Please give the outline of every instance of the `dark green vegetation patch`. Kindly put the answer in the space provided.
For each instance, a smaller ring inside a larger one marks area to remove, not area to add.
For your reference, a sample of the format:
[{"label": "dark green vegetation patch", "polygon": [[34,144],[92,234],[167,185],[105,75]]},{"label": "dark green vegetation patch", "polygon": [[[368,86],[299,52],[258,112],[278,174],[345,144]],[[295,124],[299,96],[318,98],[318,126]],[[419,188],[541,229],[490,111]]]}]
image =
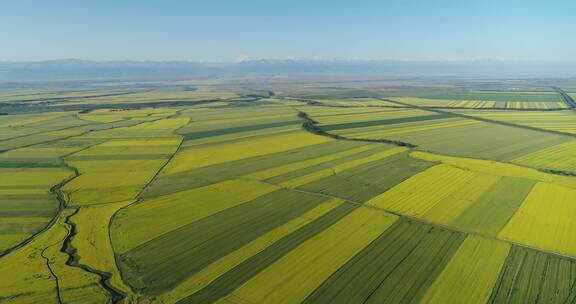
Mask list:
[{"label": "dark green vegetation patch", "polygon": [[49,217],[54,216],[58,208],[59,203],[55,197],[49,194],[45,195],[3,195],[0,198],[0,217]]},{"label": "dark green vegetation patch", "polygon": [[363,121],[337,124],[325,125],[320,126],[321,129],[325,131],[329,131],[345,129],[356,128],[369,127],[383,125],[389,125],[414,122],[435,120],[448,118],[453,117],[447,114],[434,114],[432,115],[428,115],[398,118],[378,120]]},{"label": "dark green vegetation patch", "polygon": [[262,130],[264,129],[280,127],[292,125],[297,125],[303,122],[300,120],[291,120],[289,121],[285,121],[263,124],[250,125],[246,126],[234,127],[203,131],[199,132],[193,132],[182,134],[184,136],[184,140],[191,140],[209,137],[223,135],[245,132]]},{"label": "dark green vegetation patch", "polygon": [[535,184],[534,180],[512,177],[502,177],[498,182],[487,191],[470,207],[465,210],[459,217],[454,220],[453,225],[466,231],[470,231],[492,236],[496,236],[518,209]]},{"label": "dark green vegetation patch", "polygon": [[407,152],[396,155],[362,165],[358,167],[341,172],[300,187],[308,191],[323,193],[357,201],[363,202],[386,191],[401,182],[415,174],[425,170],[436,164],[431,162],[410,158]]},{"label": "dark green vegetation patch", "polygon": [[534,250],[517,246],[513,246],[504,266],[499,279],[494,288],[489,303],[516,303],[520,304],[529,303],[573,303],[576,298],[576,294],[574,289],[576,281],[576,261],[558,256],[548,254]]},{"label": "dark green vegetation patch", "polygon": [[290,172],[289,172],[264,180],[271,183],[278,184],[286,181],[313,173],[322,170],[331,168],[335,166],[356,160],[387,150],[392,147],[388,145],[374,145],[372,149],[365,151],[360,152],[352,155],[337,159],[323,163],[307,167]]},{"label": "dark green vegetation patch", "polygon": [[336,272],[308,297],[305,303],[417,303],[444,268],[465,238],[466,234],[442,229],[408,220],[401,219]]}]

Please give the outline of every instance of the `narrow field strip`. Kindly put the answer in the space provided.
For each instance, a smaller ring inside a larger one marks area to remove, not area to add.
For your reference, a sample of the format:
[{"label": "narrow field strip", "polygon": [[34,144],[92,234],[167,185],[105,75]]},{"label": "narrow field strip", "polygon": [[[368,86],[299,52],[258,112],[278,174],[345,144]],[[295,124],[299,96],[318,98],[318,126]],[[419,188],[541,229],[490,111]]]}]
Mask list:
[{"label": "narrow field strip", "polygon": [[359,208],[329,228],[305,242],[238,288],[231,294],[216,303],[243,303],[247,301],[257,303],[294,303],[302,301],[328,277],[342,265],[369,244],[387,229],[396,221],[397,217],[383,212],[366,208]]},{"label": "narrow field strip", "polygon": [[256,131],[266,129],[288,126],[292,125],[292,126],[301,124],[301,120],[287,120],[289,121],[272,122],[270,123],[231,127],[227,128],[217,129],[213,129],[202,131],[183,133],[184,140],[193,140],[216,136],[233,134],[245,132]]},{"label": "narrow field strip", "polygon": [[411,117],[395,118],[376,120],[368,120],[352,122],[326,125],[324,124],[320,125],[320,128],[325,131],[331,131],[345,129],[358,128],[375,126],[382,125],[392,125],[400,123],[404,123],[420,121],[428,121],[442,119],[450,117],[444,114],[428,114],[430,115],[413,116]]},{"label": "narrow field strip", "polygon": [[223,144],[230,144],[236,142],[246,141],[251,140],[256,140],[267,137],[272,136],[280,136],[291,133],[297,131],[301,129],[301,124],[296,125],[290,125],[283,127],[272,128],[253,131],[241,133],[236,133],[211,137],[207,137],[199,139],[187,140],[184,141],[183,146],[184,149],[193,148],[197,148],[213,146]]},{"label": "narrow field strip", "polygon": [[324,169],[310,174],[292,179],[282,183],[280,185],[287,188],[295,188],[303,185],[338,173],[347,170],[357,167],[361,165],[375,161],[401,153],[408,150],[406,148],[400,147],[396,147],[371,155],[367,157],[348,162],[349,163],[340,164],[328,169]]},{"label": "narrow field strip", "polygon": [[[326,112],[327,108],[317,108],[305,107],[306,110],[322,124],[326,126],[340,126],[354,124],[361,122],[372,122],[369,124],[379,125],[388,121],[405,122],[416,121],[420,120],[415,117],[421,117],[430,113],[422,110],[412,109],[389,109],[381,108],[377,111],[368,109],[364,109],[359,112],[351,112],[350,109],[340,109],[332,108],[330,112]],[[360,109],[357,108],[356,111]]]},{"label": "narrow field strip", "polygon": [[406,130],[424,128],[428,126],[438,126],[460,122],[469,121],[469,120],[462,119],[455,117],[444,117],[446,118],[430,121],[412,121],[389,125],[378,125],[366,127],[351,128],[339,130],[338,129],[335,133],[349,137],[353,137],[353,135],[360,134],[367,134],[390,131],[399,130]]},{"label": "narrow field strip", "polygon": [[[391,148],[389,145],[377,144],[370,144],[374,148],[372,149],[334,160],[333,160],[316,165],[303,168],[298,170],[285,173],[284,174],[269,178],[264,181],[278,185],[284,182],[316,172],[327,169],[359,159],[373,155]],[[371,162],[370,164],[375,162]],[[363,166],[359,166],[358,168]]]},{"label": "narrow field strip", "polygon": [[378,146],[373,144],[366,144],[366,145],[340,152],[320,157],[293,163],[261,171],[256,172],[243,176],[244,178],[248,178],[260,180],[263,180],[301,169],[339,159],[373,149]]},{"label": "narrow field strip", "polygon": [[381,129],[368,132],[359,131],[351,132],[347,134],[352,137],[365,138],[370,138],[381,137],[386,138],[391,136],[407,134],[425,131],[464,126],[481,123],[477,121],[467,121],[465,120],[453,122],[454,121],[423,125],[421,124],[415,126],[401,127],[392,126],[389,130],[385,130]]}]

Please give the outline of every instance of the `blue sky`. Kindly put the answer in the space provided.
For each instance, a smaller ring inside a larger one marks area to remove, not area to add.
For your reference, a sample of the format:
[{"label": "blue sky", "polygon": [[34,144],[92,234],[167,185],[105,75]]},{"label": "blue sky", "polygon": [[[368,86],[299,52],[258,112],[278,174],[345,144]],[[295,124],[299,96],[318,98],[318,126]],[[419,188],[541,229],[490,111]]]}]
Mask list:
[{"label": "blue sky", "polygon": [[423,0],[338,1],[310,0],[275,1],[227,0],[183,1],[114,0],[75,1],[61,0],[1,0],[0,5],[0,60],[38,60],[68,58],[104,60],[173,60],[232,61],[241,59],[278,58],[452,60],[485,59],[544,60],[572,61],[576,55],[576,1],[490,0],[481,1]]}]

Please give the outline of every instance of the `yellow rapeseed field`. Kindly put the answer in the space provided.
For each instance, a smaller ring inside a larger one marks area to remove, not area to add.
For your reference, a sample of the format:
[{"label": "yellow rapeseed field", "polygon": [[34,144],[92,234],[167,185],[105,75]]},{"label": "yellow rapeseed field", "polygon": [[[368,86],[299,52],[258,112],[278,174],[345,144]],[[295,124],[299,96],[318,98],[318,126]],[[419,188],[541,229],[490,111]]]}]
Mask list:
[{"label": "yellow rapeseed field", "polygon": [[576,190],[561,186],[547,183],[537,183],[524,201],[519,209],[500,233],[500,238],[572,256],[576,256],[576,220],[574,216],[576,212]]},{"label": "yellow rapeseed field", "polygon": [[449,197],[464,187],[476,178],[477,173],[452,167],[445,165],[437,165],[425,171],[415,175],[384,193],[369,200],[366,204],[416,217],[421,217],[442,201],[449,199]]},{"label": "yellow rapeseed field", "polygon": [[499,274],[503,266],[511,246],[506,243],[494,240],[487,239],[477,236],[469,235],[459,248],[448,264],[434,282],[428,289],[420,303],[435,303],[444,304],[448,299],[453,303],[476,303],[480,304],[487,303],[493,288],[498,279]]},{"label": "yellow rapeseed field", "polygon": [[361,138],[377,138],[379,137],[384,138],[397,135],[413,133],[446,128],[457,127],[481,123],[479,121],[469,120],[456,120],[450,119],[449,121],[441,120],[437,122],[427,122],[429,121],[406,124],[401,124],[390,126],[384,129],[380,126],[372,131],[366,132],[363,128],[361,132],[356,131],[350,132],[350,135]]},{"label": "yellow rapeseed field", "polygon": [[515,163],[532,167],[575,172],[576,170],[576,158],[572,157],[576,154],[576,141],[571,141],[569,142],[560,144],[534,152],[515,159],[512,161]]},{"label": "yellow rapeseed field", "polygon": [[546,173],[533,169],[506,163],[503,163],[494,161],[460,157],[447,156],[423,152],[416,151],[409,154],[410,156],[415,158],[433,162],[441,162],[456,167],[481,173],[499,176],[506,176],[532,179],[538,181],[556,184],[576,189],[576,180],[572,177]]},{"label": "yellow rapeseed field", "polygon": [[423,219],[431,222],[443,224],[449,224],[465,211],[469,207],[474,204],[477,199],[485,192],[489,189],[498,181],[500,177],[479,173],[477,173],[469,179],[467,183],[463,185],[458,189],[442,200],[422,216]]},{"label": "yellow rapeseed field", "polygon": [[124,155],[150,155],[159,154],[170,155],[174,152],[181,141],[181,137],[163,137],[159,138],[135,140],[133,139],[121,140],[110,140],[74,154],[74,157],[85,156],[99,156],[101,157],[108,156],[108,158],[113,160],[115,156]]},{"label": "yellow rapeseed field", "polygon": [[107,202],[116,202],[131,199],[140,192],[142,186],[149,182],[156,172],[167,161],[164,159],[143,159],[139,160],[107,160],[85,161],[69,161],[69,164],[79,169],[81,175],[65,185],[62,189],[70,197],[70,204],[75,205],[83,205]]}]

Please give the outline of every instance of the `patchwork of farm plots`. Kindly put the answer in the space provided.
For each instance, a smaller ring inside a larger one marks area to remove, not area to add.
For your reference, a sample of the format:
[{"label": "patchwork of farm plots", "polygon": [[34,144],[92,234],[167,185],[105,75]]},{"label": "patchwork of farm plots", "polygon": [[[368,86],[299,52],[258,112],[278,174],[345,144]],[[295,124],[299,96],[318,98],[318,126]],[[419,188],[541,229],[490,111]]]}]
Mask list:
[{"label": "patchwork of farm plots", "polygon": [[[100,121],[76,134],[56,140],[39,131],[38,144],[30,144],[4,152],[0,158],[2,166],[4,199],[3,216],[0,232],[2,236],[2,249],[7,250],[18,241],[25,240],[18,249],[8,253],[0,263],[2,273],[9,273],[17,265],[28,265],[17,270],[18,275],[3,283],[0,298],[16,302],[34,302],[41,298],[54,298],[54,302],[104,302],[109,296],[108,291],[100,285],[102,273],[108,273],[115,290],[126,288],[120,279],[118,271],[108,267],[115,268],[114,257],[108,237],[107,226],[112,214],[125,204],[119,203],[133,199],[175,152],[182,139],[173,131],[189,121],[186,117],[170,117],[177,114],[175,110],[165,109],[159,110],[144,110],[113,112],[107,111],[76,115],[80,121],[87,115],[93,121]],[[98,222],[99,212],[108,212],[106,216]],[[115,116],[119,119],[98,119],[102,116]],[[36,232],[42,232],[33,238],[29,236]],[[108,256],[100,254],[110,249]],[[54,285],[55,279],[58,284],[55,290]]]},{"label": "patchwork of farm plots", "polygon": [[347,99],[323,99],[313,100],[312,103],[318,103],[329,106],[344,107],[399,107],[399,105],[395,103],[380,99],[370,98],[351,98]]},{"label": "patchwork of farm plots", "polygon": [[[571,136],[414,108],[399,108],[363,97],[352,101],[330,100],[335,107],[320,106],[292,100],[270,98],[248,104],[244,101],[227,101],[216,107],[204,105],[115,110],[71,111],[0,116],[0,193],[0,252],[0,272],[13,274],[0,277],[0,303],[474,303],[568,303],[576,300],[576,223],[571,215],[575,212],[576,177],[556,172],[576,168],[572,151],[575,142]],[[152,101],[159,96],[137,93]],[[122,98],[138,100],[136,93]],[[346,102],[365,104],[349,107]]]},{"label": "patchwork of farm plots", "polygon": [[151,92],[147,91],[141,92],[136,92],[129,94],[120,94],[103,98],[101,97],[85,97],[81,99],[70,98],[59,103],[58,106],[85,104],[85,103],[108,104],[112,105],[117,104],[142,103],[164,103],[168,104],[172,102],[193,101],[204,101],[208,100],[215,101],[228,99],[238,97],[238,95],[230,92],[214,91],[202,89],[190,91],[184,90],[180,91],[168,90],[156,90]]},{"label": "patchwork of farm plots", "polygon": [[539,99],[532,101],[505,101],[483,100],[467,100],[433,99],[406,97],[395,97],[391,100],[407,104],[425,107],[450,108],[490,109],[501,109],[524,110],[551,110],[566,109],[568,108],[567,104],[558,97],[549,101],[538,101]]},{"label": "patchwork of farm plots", "polygon": [[423,149],[445,154],[496,160],[501,161],[509,161],[544,148],[574,140],[573,137],[522,128],[466,118],[445,113],[440,113],[417,109],[347,109],[320,107],[301,107],[316,123],[321,130],[349,138],[369,139],[376,140],[380,139],[395,140],[417,145],[419,149]]},{"label": "patchwork of farm plots", "polygon": [[576,114],[572,111],[539,111],[521,112],[499,111],[480,111],[458,110],[453,112],[469,116],[478,117],[486,119],[511,123],[519,125],[566,133],[576,134]]},{"label": "patchwork of farm plots", "polygon": [[[572,227],[569,221],[534,228],[551,234],[534,238],[555,238],[552,242],[544,243],[512,238],[506,233],[510,229],[521,229],[522,222],[515,223],[538,185],[553,184],[563,191],[576,191],[576,181],[571,178],[541,172],[508,164],[410,151],[406,148],[374,143],[329,139],[315,140],[296,126],[278,127],[264,120],[259,124],[237,129],[205,122],[206,129],[184,141],[183,148],[145,192],[142,200],[121,210],[112,222],[112,242],[119,255],[119,266],[128,284],[143,295],[164,303],[250,303],[415,302],[440,302],[448,297],[461,299],[465,302],[486,302],[497,296],[495,288],[514,278],[501,278],[514,253],[521,249],[572,264],[569,258],[560,259],[552,253],[571,255],[570,236],[557,231],[556,226],[569,231]],[[220,156],[214,160],[194,162],[203,158],[205,148]],[[270,108],[253,111],[247,120],[257,122],[258,111],[274,111]],[[399,110],[395,117],[409,117],[415,110]],[[513,288],[530,290],[532,282],[526,281]],[[199,198],[196,204],[190,204],[189,197]],[[560,302],[568,298],[566,294],[556,297]],[[372,114],[361,111],[352,115],[362,116]],[[279,116],[278,120],[289,119],[287,113]],[[225,119],[224,112],[214,120]],[[263,143],[270,147],[254,149]],[[541,280],[552,280],[546,274]],[[239,151],[229,156],[226,151]],[[185,129],[194,129],[192,122]]]}]

